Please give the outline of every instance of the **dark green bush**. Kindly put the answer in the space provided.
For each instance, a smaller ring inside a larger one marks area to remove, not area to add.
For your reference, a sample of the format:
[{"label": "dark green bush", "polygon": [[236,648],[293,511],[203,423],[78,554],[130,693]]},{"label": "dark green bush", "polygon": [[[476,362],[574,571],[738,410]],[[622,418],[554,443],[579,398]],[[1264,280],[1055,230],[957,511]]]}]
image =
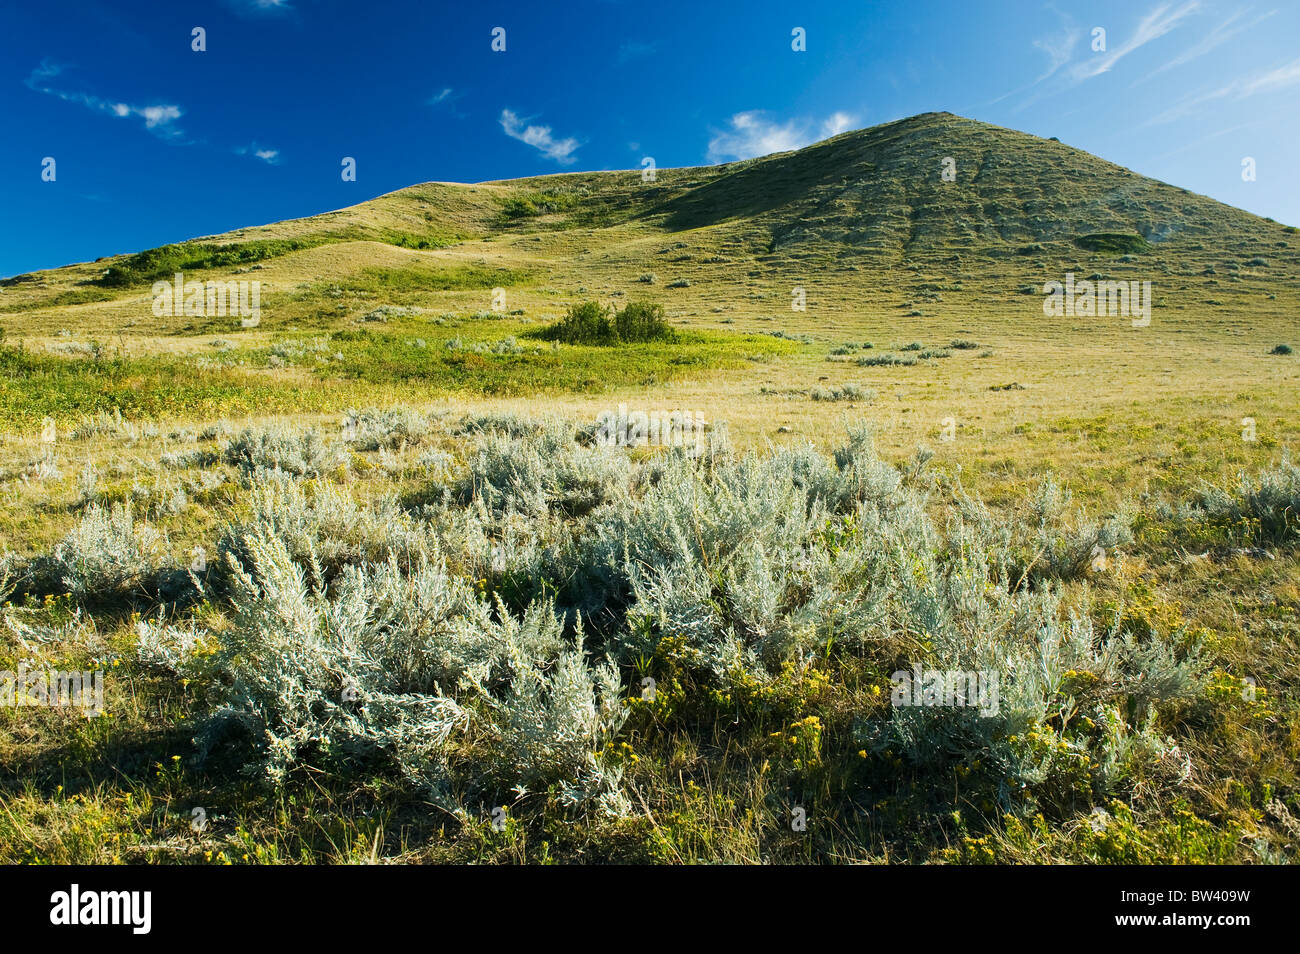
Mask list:
[{"label": "dark green bush", "polygon": [[615,333],[621,341],[630,342],[670,341],[675,338],[674,332],[665,319],[662,307],[657,304],[645,302],[629,302],[626,307],[615,315],[614,322]]},{"label": "dark green bush", "polygon": [[97,283],[107,287],[127,287],[171,279],[175,273],[192,270],[229,267],[263,261],[293,252],[318,246],[327,241],[323,236],[289,240],[271,239],[219,245],[207,243],[186,243],[167,245],[130,255],[120,262],[107,268]]},{"label": "dark green bush", "polygon": [[540,332],[541,337],[570,344],[611,345],[676,340],[676,334],[664,317],[662,307],[656,304],[643,302],[631,302],[620,312],[591,301],[572,305],[564,318]]},{"label": "dark green bush", "polygon": [[1123,233],[1108,233],[1102,232],[1079,236],[1075,240],[1075,244],[1087,250],[1111,254],[1134,254],[1144,252],[1150,249],[1150,243],[1140,235]]},{"label": "dark green bush", "polygon": [[503,208],[503,212],[506,217],[513,219],[537,216],[539,211],[532,201],[526,198],[512,198],[507,200]]},{"label": "dark green bush", "polygon": [[503,214],[508,219],[521,219],[565,211],[573,207],[576,201],[575,196],[565,192],[547,190],[547,191],[530,192],[519,196],[514,196],[506,200],[503,205]]}]

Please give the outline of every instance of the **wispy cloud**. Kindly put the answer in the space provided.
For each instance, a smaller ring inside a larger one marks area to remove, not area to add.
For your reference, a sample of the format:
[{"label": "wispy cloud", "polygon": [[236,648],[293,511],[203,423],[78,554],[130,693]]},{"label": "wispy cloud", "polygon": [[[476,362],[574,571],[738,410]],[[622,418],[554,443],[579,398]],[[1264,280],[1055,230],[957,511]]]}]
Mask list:
[{"label": "wispy cloud", "polygon": [[434,94],[426,101],[426,105],[436,106],[452,98],[454,94],[454,89],[447,87]]},{"label": "wispy cloud", "polygon": [[1255,95],[1279,91],[1300,84],[1300,58],[1285,65],[1244,78],[1239,79],[1211,91],[1186,99],[1149,120],[1145,125],[1161,124],[1173,121],[1188,115],[1203,104],[1225,99],[1239,101]]},{"label": "wispy cloud", "polygon": [[712,163],[751,158],[796,149],[838,134],[854,127],[857,121],[855,117],[839,110],[820,122],[805,118],[791,119],[783,123],[770,120],[762,110],[738,112],[730,118],[728,131],[714,131],[708,145],[708,161]]},{"label": "wispy cloud", "polygon": [[1067,16],[1061,14],[1063,25],[1060,32],[1033,40],[1034,47],[1048,54],[1049,62],[1046,71],[1029,83],[995,99],[993,103],[1036,87],[1040,88],[1014,109],[1020,111],[1048,96],[1057,94],[1110,71],[1125,57],[1176,28],[1182,21],[1200,8],[1199,0],[1187,0],[1177,7],[1170,3],[1163,3],[1149,11],[1139,22],[1130,36],[1117,46],[1109,46],[1105,52],[1092,51],[1090,43],[1083,48],[1087,51],[1082,59],[1074,59],[1074,52],[1083,33]]},{"label": "wispy cloud", "polygon": [[1049,61],[1047,69],[1032,82],[1036,84],[1050,78],[1063,66],[1070,61],[1074,49],[1082,35],[1082,30],[1069,22],[1058,33],[1048,36],[1035,39],[1031,45],[1047,54]]},{"label": "wispy cloud", "polygon": [[1272,16],[1278,11],[1273,10],[1247,21],[1244,19],[1250,10],[1243,10],[1235,13],[1216,26],[1200,40],[1174,58],[1142,78],[1139,83],[1168,70],[1181,66],[1210,52],[1240,33],[1253,27]]},{"label": "wispy cloud", "polygon": [[499,119],[505,134],[537,149],[548,158],[565,165],[573,163],[576,158],[573,153],[581,144],[576,138],[557,139],[553,136],[551,127],[528,124],[510,109],[503,109]]},{"label": "wispy cloud", "polygon": [[822,122],[821,129],[821,134],[819,138],[829,138],[850,130],[856,125],[856,119],[850,114],[838,110]]},{"label": "wispy cloud", "polygon": [[255,142],[245,146],[234,147],[235,154],[251,156],[271,165],[278,165],[280,161],[280,150],[261,146]]},{"label": "wispy cloud", "polygon": [[161,138],[174,140],[184,135],[181,129],[173,124],[184,114],[180,107],[170,104],[154,104],[139,106],[109,99],[90,93],[54,87],[51,82],[65,72],[65,66],[44,59],[24,82],[28,88],[57,98],[66,102],[77,103],[95,111],[119,118],[137,117],[144,120],[145,128]]},{"label": "wispy cloud", "polygon": [[1261,74],[1230,87],[1231,91],[1239,98],[1243,98],[1260,93],[1271,92],[1294,85],[1300,81],[1300,58],[1284,66]]},{"label": "wispy cloud", "polygon": [[990,101],[991,105],[1032,88],[1048,80],[1070,61],[1074,50],[1082,35],[1082,31],[1071,18],[1058,12],[1061,20],[1061,29],[1055,33],[1036,38],[1032,42],[1033,47],[1047,54],[1048,62],[1046,70],[1029,82],[1006,93]]},{"label": "wispy cloud", "polygon": [[1171,8],[1172,4],[1162,4],[1143,17],[1133,34],[1123,43],[1101,55],[1095,56],[1074,65],[1068,73],[1070,79],[1077,83],[1108,72],[1124,57],[1175,29],[1181,21],[1200,8],[1199,0],[1189,0],[1176,8]]},{"label": "wispy cloud", "polygon": [[269,15],[290,13],[294,9],[290,0],[227,0],[228,5],[234,9],[236,13],[244,15]]}]

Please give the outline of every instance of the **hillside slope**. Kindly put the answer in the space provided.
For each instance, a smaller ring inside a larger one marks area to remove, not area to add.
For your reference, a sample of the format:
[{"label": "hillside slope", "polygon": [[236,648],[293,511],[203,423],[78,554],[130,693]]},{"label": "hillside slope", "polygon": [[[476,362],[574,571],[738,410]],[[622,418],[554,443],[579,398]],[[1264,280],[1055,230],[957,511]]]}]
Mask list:
[{"label": "hillside slope", "polygon": [[[508,258],[511,264],[543,266],[550,277],[564,279],[578,263],[596,274],[663,263],[660,241],[688,240],[691,248],[667,261],[710,265],[689,278],[730,280],[742,266],[796,271],[809,265],[885,269],[905,264],[944,268],[949,278],[981,279],[997,273],[994,262],[1026,256],[1042,264],[1029,272],[1053,272],[1082,263],[1089,253],[1077,243],[1098,232],[1138,236],[1152,244],[1140,261],[1148,272],[1198,271],[1271,256],[1269,278],[1295,283],[1296,247],[1293,230],[1179,188],[1149,179],[1063,144],[943,113],[932,113],[841,135],[794,152],[712,167],[660,170],[654,183],[643,182],[639,171],[576,173],[471,185],[424,183],[331,213],[206,237],[178,246],[21,276],[0,282],[0,314],[66,304],[112,302],[178,270],[227,273],[255,262],[291,267],[298,259],[315,278],[340,277],[371,264],[383,267],[421,261],[413,252],[440,250],[454,263],[469,253],[481,261]],[[323,246],[337,247],[327,257],[313,252]],[[941,177],[948,158],[954,182]]]}]

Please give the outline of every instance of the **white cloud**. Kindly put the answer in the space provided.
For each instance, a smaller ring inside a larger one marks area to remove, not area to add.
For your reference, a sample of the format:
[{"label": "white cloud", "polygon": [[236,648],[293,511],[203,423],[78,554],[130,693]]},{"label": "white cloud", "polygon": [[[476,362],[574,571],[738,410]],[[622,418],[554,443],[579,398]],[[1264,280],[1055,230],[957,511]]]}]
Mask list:
[{"label": "white cloud", "polygon": [[254,15],[290,13],[293,9],[290,0],[227,0],[228,4],[239,14],[249,14]]},{"label": "white cloud", "polygon": [[[135,110],[137,114],[143,116],[146,122],[146,128],[153,129],[179,119],[182,113],[178,106],[171,105],[159,105],[155,106],[148,106]],[[124,104],[117,104],[117,109],[121,109]]]},{"label": "white cloud", "polygon": [[1134,33],[1124,43],[1102,54],[1097,54],[1075,65],[1069,72],[1070,78],[1077,83],[1110,71],[1119,61],[1132,52],[1172,31],[1186,17],[1200,8],[1198,0],[1190,0],[1172,11],[1169,4],[1162,4],[1143,17]]},{"label": "white cloud", "polygon": [[1070,61],[1074,48],[1082,35],[1082,30],[1076,26],[1070,17],[1058,13],[1061,19],[1061,29],[1057,33],[1037,38],[1032,41],[1032,46],[1047,54],[1049,61],[1045,71],[1026,84],[1015,88],[990,101],[989,105],[995,104],[1007,98],[1033,88],[1054,76],[1060,68]]},{"label": "white cloud", "polygon": [[1070,64],[1078,41],[1083,34],[1070,18],[1062,15],[1062,28],[1059,33],[1034,40],[1032,45],[1048,54],[1049,62],[1045,72],[1029,83],[991,101],[995,103],[1014,95],[1044,84],[1043,88],[1033,93],[1014,109],[1020,111],[1048,96],[1058,94],[1087,80],[1111,71],[1113,67],[1129,54],[1175,29],[1184,19],[1200,8],[1199,0],[1188,0],[1175,9],[1167,2],[1154,8],[1141,19],[1131,36],[1123,42],[1104,51],[1093,51],[1088,43],[1084,58]]},{"label": "white cloud", "polygon": [[428,99],[426,105],[435,106],[447,100],[452,96],[454,92],[452,88],[443,88],[442,90],[434,94]]},{"label": "white cloud", "polygon": [[730,130],[714,133],[708,145],[708,161],[712,163],[751,158],[800,148],[822,139],[831,137],[854,127],[857,121],[852,115],[837,111],[820,123],[804,118],[797,118],[780,123],[769,120],[763,111],[753,110],[736,113],[729,119]]},{"label": "white cloud", "polygon": [[247,146],[235,147],[234,152],[239,155],[249,155],[261,160],[271,165],[278,165],[280,154],[279,150],[261,146],[254,142]]},{"label": "white cloud", "polygon": [[1060,32],[1051,36],[1038,38],[1033,41],[1033,46],[1047,54],[1049,59],[1048,67],[1033,83],[1041,82],[1049,78],[1069,61],[1082,34],[1082,30],[1068,23]]},{"label": "white cloud", "polygon": [[1283,66],[1252,78],[1234,86],[1233,92],[1237,93],[1237,98],[1242,98],[1262,92],[1269,92],[1291,86],[1300,81],[1300,59]]},{"label": "white cloud", "polygon": [[554,138],[550,126],[528,125],[509,109],[503,109],[499,120],[506,134],[537,149],[547,157],[561,164],[571,164],[577,158],[572,154],[580,145],[579,141],[572,137],[561,139]]},{"label": "white cloud", "polygon": [[829,138],[854,128],[856,121],[852,115],[838,110],[825,120],[822,125],[820,138]]},{"label": "white cloud", "polygon": [[1247,22],[1240,22],[1248,11],[1239,11],[1215,27],[1199,41],[1177,56],[1148,75],[1144,80],[1156,75],[1185,64],[1208,53],[1229,40],[1234,36],[1254,26],[1275,14],[1275,10],[1266,13]]},{"label": "white cloud", "polygon": [[1152,118],[1146,125],[1158,124],[1173,121],[1189,114],[1198,106],[1204,103],[1227,98],[1241,100],[1257,94],[1273,92],[1300,84],[1300,58],[1280,67],[1245,78],[1236,80],[1219,88],[1195,97],[1189,98]]},{"label": "white cloud", "polygon": [[167,104],[157,104],[138,106],[108,100],[92,94],[53,87],[48,82],[64,73],[64,66],[44,60],[32,72],[25,82],[26,86],[35,91],[54,96],[66,102],[76,103],[117,118],[139,117],[144,119],[145,128],[163,138],[173,139],[183,135],[179,127],[171,125],[184,114],[179,106]]}]

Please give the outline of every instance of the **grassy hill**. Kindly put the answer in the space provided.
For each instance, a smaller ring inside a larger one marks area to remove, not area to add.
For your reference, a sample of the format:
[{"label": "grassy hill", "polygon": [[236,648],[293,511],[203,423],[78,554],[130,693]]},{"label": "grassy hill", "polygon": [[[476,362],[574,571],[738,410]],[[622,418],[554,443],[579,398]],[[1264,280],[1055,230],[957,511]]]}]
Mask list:
[{"label": "grassy hill", "polygon": [[[344,282],[365,264],[459,262],[473,256],[562,269],[551,281],[571,295],[575,255],[611,279],[653,264],[684,277],[739,286],[757,268],[767,279],[808,267],[890,271],[903,266],[940,269],[948,281],[984,281],[992,291],[1066,268],[1115,263],[1113,254],[1091,253],[1079,243],[1097,232],[1139,236],[1147,242],[1140,260],[1122,262],[1157,275],[1195,276],[1207,267],[1248,269],[1241,256],[1276,259],[1238,277],[1295,283],[1296,230],[1138,175],[1069,146],[941,112],[843,134],[797,151],[711,167],[658,170],[655,182],[643,182],[639,171],[566,174],[473,185],[426,182],[335,212],[191,240],[183,244],[5,280],[0,306],[7,312],[43,310],[79,293],[117,303],[116,289],[141,288],[173,268],[226,274],[252,263],[262,264],[265,280],[295,277],[304,266],[328,270],[321,276]],[[687,243],[669,250],[650,246],[668,238]],[[953,182],[940,178],[947,159],[952,159]],[[685,313],[696,296],[679,294]]]}]

